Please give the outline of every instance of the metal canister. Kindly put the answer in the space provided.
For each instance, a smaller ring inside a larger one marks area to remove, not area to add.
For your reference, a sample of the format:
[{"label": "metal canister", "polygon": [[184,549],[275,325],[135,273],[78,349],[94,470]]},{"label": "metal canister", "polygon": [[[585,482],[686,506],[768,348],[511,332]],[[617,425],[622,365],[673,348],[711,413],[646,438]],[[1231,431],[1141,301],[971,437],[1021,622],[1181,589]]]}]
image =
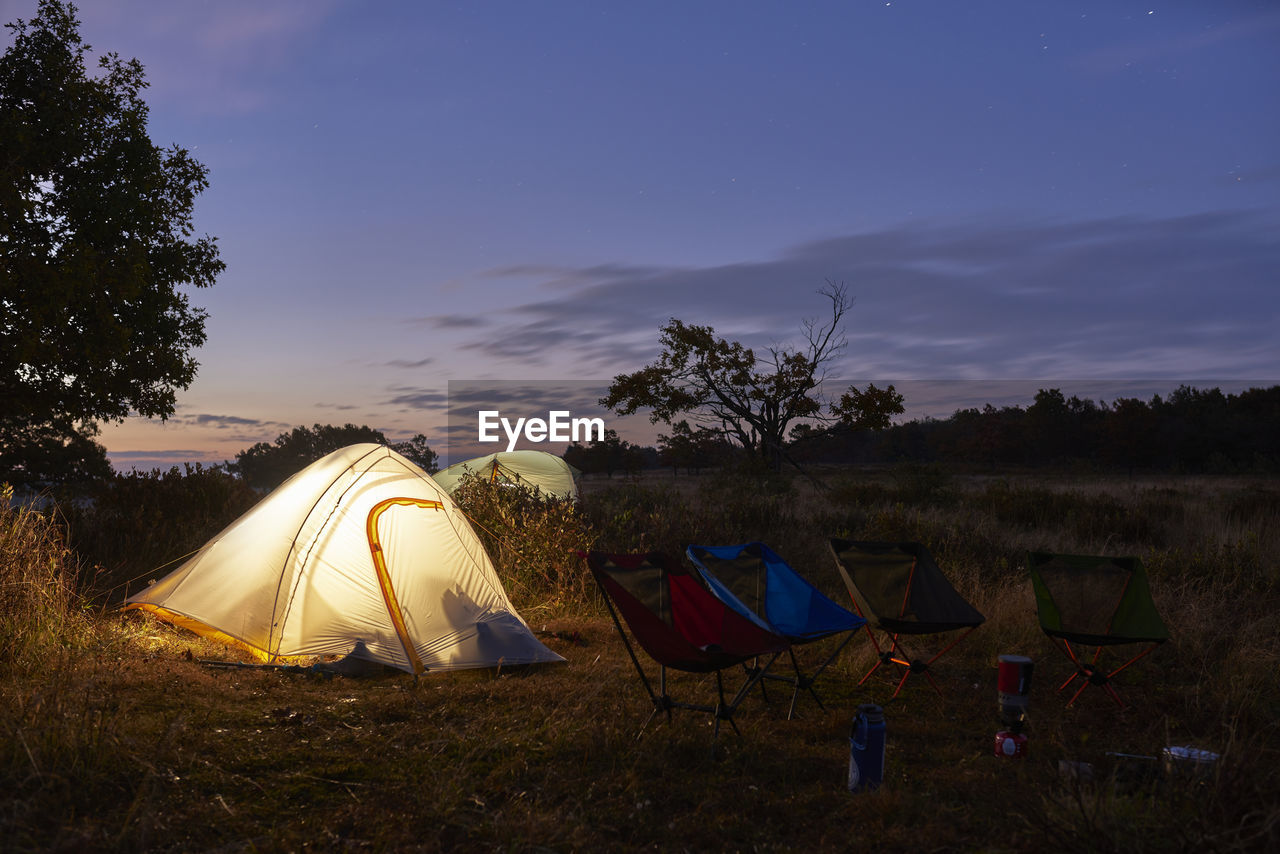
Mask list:
[{"label": "metal canister", "polygon": [[1000,731],[995,735],[994,756],[1005,758],[1025,758],[1027,754],[1027,737],[1020,732],[1008,731]]},{"label": "metal canister", "polygon": [[998,699],[1001,722],[1011,727],[1019,727],[1025,720],[1027,711],[1033,663],[1029,657],[1018,655],[1000,655],[998,659],[998,676],[997,681]]}]

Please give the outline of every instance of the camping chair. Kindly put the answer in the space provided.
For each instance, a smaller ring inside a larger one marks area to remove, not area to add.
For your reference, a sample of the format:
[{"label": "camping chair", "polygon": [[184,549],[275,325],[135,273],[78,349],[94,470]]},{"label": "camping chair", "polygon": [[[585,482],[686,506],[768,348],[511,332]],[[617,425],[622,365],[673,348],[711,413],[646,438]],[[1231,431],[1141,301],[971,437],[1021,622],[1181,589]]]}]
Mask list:
[{"label": "camping chair", "polygon": [[[1040,626],[1053,643],[1065,653],[1077,669],[1059,688],[1060,693],[1079,677],[1083,682],[1066,704],[1071,706],[1089,685],[1101,687],[1122,709],[1126,705],[1110,683],[1111,678],[1151,652],[1168,638],[1168,631],[1156,608],[1142,563],[1138,558],[1070,555],[1031,552],[1028,564],[1034,589]],[[1138,652],[1118,667],[1108,670],[1098,665],[1104,646],[1143,644]],[[1093,656],[1086,663],[1073,646],[1096,646]]]},{"label": "camping chair", "polygon": [[[713,752],[722,720],[738,731],[732,715],[753,686],[762,678],[760,673],[750,673],[731,701],[726,701],[722,671],[758,657],[770,656],[769,663],[789,647],[787,640],[722,603],[674,558],[664,553],[614,554],[592,551],[586,560],[632,661],[654,706],[641,731],[657,713],[665,711],[670,722],[673,708],[705,712],[714,715]],[[715,673],[718,701],[714,706],[676,701],[668,694],[667,668],[694,673]],[[659,664],[659,687],[655,690],[621,624],[625,621],[637,643]]]},{"label": "camping chair", "polygon": [[[686,553],[712,592],[722,601],[748,618],[764,620],[774,632],[786,638],[792,646],[787,650],[794,669],[794,677],[765,671],[762,678],[783,681],[794,686],[788,717],[793,718],[799,692],[807,690],[821,708],[825,707],[812,685],[818,676],[835,660],[854,634],[866,621],[829,599],[763,543],[752,542],[744,545],[718,547],[690,545]],[[846,635],[824,661],[810,674],[805,674],[797,661],[794,647],[842,633]]]},{"label": "camping chair", "polygon": [[[904,670],[892,697],[897,697],[908,677],[914,673],[922,673],[938,693],[942,694],[929,669],[933,664],[984,622],[985,617],[957,592],[934,561],[924,544],[910,542],[867,542],[833,538],[828,542],[838,569],[857,612],[869,621],[866,630],[878,655],[877,661],[858,683],[862,684],[885,663],[893,662]],[[905,635],[935,635],[954,631],[963,632],[926,660],[913,657],[903,648],[901,637]],[[884,644],[877,640],[873,627],[885,635]]]}]

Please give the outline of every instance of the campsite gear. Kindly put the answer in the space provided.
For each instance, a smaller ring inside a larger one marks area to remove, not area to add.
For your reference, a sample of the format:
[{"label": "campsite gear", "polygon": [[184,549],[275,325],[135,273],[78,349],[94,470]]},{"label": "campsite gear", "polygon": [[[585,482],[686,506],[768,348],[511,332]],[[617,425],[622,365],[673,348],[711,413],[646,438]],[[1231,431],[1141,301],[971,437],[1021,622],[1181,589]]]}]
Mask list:
[{"label": "campsite gear", "polygon": [[1028,706],[1030,682],[1033,669],[1033,662],[1029,657],[1018,655],[999,655],[998,660],[997,688],[1001,723],[1013,728],[1020,728],[1025,721]]},{"label": "campsite gear", "polygon": [[[868,620],[865,628],[878,654],[878,660],[857,684],[861,685],[884,664],[892,662],[904,670],[892,696],[896,698],[910,674],[922,673],[938,693],[942,693],[929,670],[933,664],[985,621],[985,617],[954,589],[923,544],[912,542],[871,542],[831,538],[829,547],[858,614]],[[923,636],[953,632],[962,632],[928,659],[914,658],[901,644],[901,636]],[[885,635],[884,646],[877,638],[873,628]]]},{"label": "campsite gear", "polygon": [[[753,542],[742,545],[721,547],[690,545],[686,553],[711,592],[727,605],[749,619],[763,621],[773,632],[786,638],[793,646],[787,650],[795,673],[791,676],[765,671],[762,678],[782,681],[794,686],[787,718],[793,718],[798,696],[802,690],[808,691],[820,707],[825,708],[813,685],[818,676],[834,661],[865,620],[837,604],[823,594],[762,542]],[[814,642],[843,633],[844,637],[810,675],[802,671],[795,654],[794,646]]]},{"label": "campsite gear", "polygon": [[[660,712],[665,712],[670,723],[673,708],[712,713],[714,720],[712,747],[713,754],[722,720],[727,722],[738,732],[733,713],[775,658],[790,647],[786,639],[721,602],[672,556],[659,552],[640,554],[616,554],[593,551],[587,555],[588,568],[603,594],[605,603],[654,708],[641,730]],[[715,673],[718,700],[715,705],[692,704],[674,700],[668,693],[667,669],[696,673]],[[764,668],[757,668],[749,674],[730,702],[726,701],[722,671],[760,657],[768,657]],[[623,620],[642,649],[659,664],[659,685],[655,691],[623,628]]]},{"label": "campsite gear", "polygon": [[998,757],[1011,758],[1025,758],[1027,751],[1027,736],[1017,731],[1001,731],[996,733],[994,755]]},{"label": "campsite gear", "polygon": [[878,788],[883,780],[885,764],[886,726],[882,707],[874,704],[861,704],[854,718],[850,738],[850,758],[848,778],[848,791],[855,792]]},{"label": "campsite gear", "polygon": [[[1035,593],[1039,625],[1053,643],[1067,655],[1077,670],[1058,688],[1059,693],[1079,677],[1082,683],[1066,704],[1070,707],[1089,685],[1100,686],[1122,709],[1126,705],[1110,683],[1114,676],[1151,652],[1168,639],[1168,631],[1156,608],[1142,563],[1139,558],[1072,555],[1031,552],[1028,563]],[[1138,652],[1118,667],[1108,670],[1098,664],[1105,646],[1143,644]],[[1072,644],[1097,647],[1091,660],[1084,661]]]},{"label": "campsite gear", "polygon": [[452,495],[467,474],[473,474],[492,482],[517,484],[535,488],[547,496],[572,500],[578,497],[576,479],[581,473],[560,457],[543,451],[529,450],[517,450],[494,453],[456,463],[435,474],[433,479]]},{"label": "campsite gear", "polygon": [[335,451],[297,473],[215,537],[178,569],[127,600],[125,607],[146,610],[174,624],[246,650],[269,664],[298,656],[353,655],[416,674],[432,669],[446,670],[560,661],[564,660],[539,642],[513,607],[484,548],[451,498],[426,472],[388,447],[361,443]]},{"label": "campsite gear", "polygon": [[1171,746],[1163,748],[1161,756],[1162,766],[1165,776],[1181,779],[1204,780],[1212,776],[1220,755],[1214,752],[1186,746]]}]

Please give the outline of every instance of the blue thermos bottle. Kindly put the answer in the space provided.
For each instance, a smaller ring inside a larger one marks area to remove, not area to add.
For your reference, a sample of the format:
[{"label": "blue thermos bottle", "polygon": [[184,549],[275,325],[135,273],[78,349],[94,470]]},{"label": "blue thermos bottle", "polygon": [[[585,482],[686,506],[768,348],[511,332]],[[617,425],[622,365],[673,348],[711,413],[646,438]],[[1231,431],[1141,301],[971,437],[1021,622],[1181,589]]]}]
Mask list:
[{"label": "blue thermos bottle", "polygon": [[848,780],[848,791],[857,792],[877,788],[882,782],[884,773],[885,721],[882,708],[874,704],[861,704],[854,719],[850,739],[850,758]]}]

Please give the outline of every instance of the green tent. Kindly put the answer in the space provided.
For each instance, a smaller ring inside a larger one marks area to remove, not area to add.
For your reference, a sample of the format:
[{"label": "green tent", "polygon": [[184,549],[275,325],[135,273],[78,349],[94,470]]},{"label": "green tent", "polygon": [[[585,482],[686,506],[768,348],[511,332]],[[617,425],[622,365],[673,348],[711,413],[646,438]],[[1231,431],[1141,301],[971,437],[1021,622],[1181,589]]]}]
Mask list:
[{"label": "green tent", "polygon": [[543,451],[529,450],[517,450],[495,453],[453,464],[432,477],[451,495],[466,474],[474,474],[494,482],[512,483],[536,488],[549,497],[575,499],[579,496],[575,478],[581,473],[558,456]]}]

